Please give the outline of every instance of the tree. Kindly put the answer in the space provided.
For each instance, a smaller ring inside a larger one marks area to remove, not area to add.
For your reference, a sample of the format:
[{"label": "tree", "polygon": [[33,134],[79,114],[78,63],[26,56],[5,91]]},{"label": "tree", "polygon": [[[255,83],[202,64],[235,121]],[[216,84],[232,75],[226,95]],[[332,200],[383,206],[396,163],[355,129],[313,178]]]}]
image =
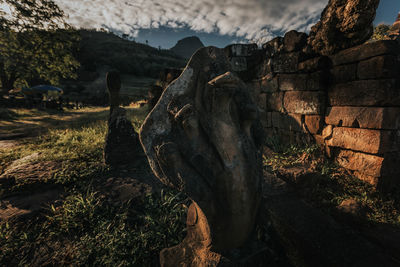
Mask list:
[{"label": "tree", "polygon": [[46,81],[56,86],[61,78],[76,78],[76,71],[79,66],[79,62],[75,58],[74,54],[78,48],[79,40],[79,36],[77,32],[64,21],[64,14],[52,0],[0,0],[0,7],[9,6],[10,13],[3,9],[0,13],[0,79],[2,86],[1,94],[6,93],[17,84],[26,86],[35,81]]},{"label": "tree", "polygon": [[372,35],[371,39],[376,41],[377,40],[384,40],[388,38],[387,36],[391,29],[391,27],[390,25],[382,24],[378,24],[374,29],[373,35]]}]

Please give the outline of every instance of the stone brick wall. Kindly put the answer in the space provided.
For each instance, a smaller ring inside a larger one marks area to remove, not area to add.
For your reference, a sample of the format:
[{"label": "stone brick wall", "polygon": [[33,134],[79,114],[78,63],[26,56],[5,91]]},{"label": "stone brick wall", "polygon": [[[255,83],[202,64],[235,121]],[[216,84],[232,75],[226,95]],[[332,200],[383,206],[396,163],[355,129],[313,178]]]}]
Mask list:
[{"label": "stone brick wall", "polygon": [[400,151],[400,45],[394,41],[381,41],[365,44],[341,51],[329,57],[306,54],[301,49],[304,38],[301,34],[292,32],[283,38],[279,37],[265,44],[262,49],[255,50],[253,46],[243,45],[240,49],[236,46],[234,51],[241,51],[240,59],[232,53],[233,47],[226,48],[232,64],[236,65],[237,69],[249,86],[254,99],[258,104],[264,128],[268,138],[279,138],[282,143],[307,143],[314,142],[322,145],[328,155],[336,160],[340,165],[354,173],[355,176],[373,185],[387,189],[400,184]]}]

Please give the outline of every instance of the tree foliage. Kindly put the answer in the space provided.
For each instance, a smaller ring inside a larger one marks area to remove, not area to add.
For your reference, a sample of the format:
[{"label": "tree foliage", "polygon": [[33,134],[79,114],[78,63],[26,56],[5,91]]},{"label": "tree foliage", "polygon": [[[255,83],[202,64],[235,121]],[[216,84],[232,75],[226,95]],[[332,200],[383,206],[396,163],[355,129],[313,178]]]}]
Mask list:
[{"label": "tree foliage", "polygon": [[371,39],[376,41],[377,40],[384,40],[389,38],[387,36],[391,29],[391,27],[390,25],[382,24],[378,24],[374,29],[373,35],[372,35]]},{"label": "tree foliage", "polygon": [[64,20],[64,12],[51,0],[0,0],[0,21],[0,76],[3,92],[11,89],[17,85],[23,86],[32,85],[36,82],[47,82],[56,85],[61,78],[76,78],[76,70],[79,66],[79,62],[75,58],[75,54],[79,44],[79,34],[68,25]]}]

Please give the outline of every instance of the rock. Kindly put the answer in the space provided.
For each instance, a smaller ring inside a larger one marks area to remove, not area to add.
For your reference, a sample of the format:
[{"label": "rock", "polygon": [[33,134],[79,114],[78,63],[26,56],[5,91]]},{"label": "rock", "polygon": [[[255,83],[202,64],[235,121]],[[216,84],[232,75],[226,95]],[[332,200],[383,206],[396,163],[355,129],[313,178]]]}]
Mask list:
[{"label": "rock", "polygon": [[335,126],[350,127],[357,127],[365,129],[383,129],[394,130],[399,129],[400,125],[400,108],[388,107],[332,107],[327,109],[325,120],[327,124],[330,124]]},{"label": "rock", "polygon": [[284,96],[284,106],[285,110],[289,113],[293,113],[309,115],[318,115],[324,113],[324,101],[325,95],[323,92],[305,91],[287,91]]},{"label": "rock", "polygon": [[339,150],[335,156],[336,160],[340,166],[350,170],[357,171],[363,174],[374,177],[380,177],[382,173],[382,169],[384,160],[384,158],[380,156],[373,155],[346,150]]},{"label": "rock", "polygon": [[260,90],[263,92],[272,93],[278,91],[279,87],[278,76],[274,76],[269,74],[263,77],[260,82]]},{"label": "rock", "polygon": [[180,77],[167,87],[160,100],[145,120],[140,132],[140,139],[154,174],[162,181],[186,193],[192,200],[187,217],[187,235],[183,242],[176,246],[162,250],[160,254],[161,266],[217,266],[224,255],[219,254],[245,245],[254,229],[257,214],[261,196],[262,165],[260,151],[262,140],[257,106],[252,102],[247,88],[243,81],[234,74],[229,60],[223,50],[211,46],[199,50],[194,54]]},{"label": "rock", "polygon": [[268,42],[262,45],[263,50],[265,50],[265,54],[267,58],[270,58],[279,53],[283,50],[283,38],[281,37],[275,37],[275,38]]},{"label": "rock", "polygon": [[114,166],[133,163],[140,157],[142,156],[141,148],[138,136],[133,127],[131,122],[127,119],[126,114],[126,110],[119,107],[115,107],[108,122],[108,127],[103,154],[104,163]]},{"label": "rock", "polygon": [[329,69],[331,65],[331,60],[326,56],[322,56],[320,57],[316,57],[303,61],[298,64],[298,70],[302,72],[312,72],[324,70]]},{"label": "rock", "polygon": [[318,115],[307,115],[306,114],[304,123],[306,128],[309,133],[314,134],[319,134],[321,131],[324,123],[323,118],[322,116]]},{"label": "rock", "polygon": [[307,90],[307,83],[308,75],[306,74],[279,74],[279,86],[280,90],[285,91],[294,91],[294,90],[298,91],[302,91]]},{"label": "rock", "polygon": [[284,92],[277,92],[273,93],[267,93],[267,111],[275,111],[282,112],[283,110],[283,102]]},{"label": "rock", "polygon": [[369,39],[373,32],[373,28],[372,23],[375,17],[376,10],[380,0],[330,0],[327,6],[322,13],[320,21],[315,25],[311,29],[308,40],[308,43],[313,51],[318,54],[325,55],[331,55],[341,50],[356,46],[363,43]]},{"label": "rock", "polygon": [[395,41],[387,40],[383,40],[381,41],[371,42],[347,49],[340,52],[330,57],[334,66],[352,63],[354,63],[374,57],[384,55],[400,55],[400,48],[399,44]]},{"label": "rock", "polygon": [[350,83],[337,84],[330,88],[328,95],[330,106],[357,106],[361,107],[370,106],[400,106],[400,82],[396,79],[384,79],[380,80],[365,80],[349,82]]},{"label": "rock", "polygon": [[366,207],[361,203],[355,199],[351,198],[350,198],[342,201],[337,208],[339,212],[341,212],[357,218],[366,216]]},{"label": "rock", "polygon": [[397,56],[391,55],[386,55],[382,56],[375,57],[364,61],[362,61],[358,64],[358,70],[357,75],[359,79],[364,80],[374,79],[387,78],[395,78],[400,77],[400,61]]},{"label": "rock", "polygon": [[341,65],[333,67],[331,70],[332,77],[334,84],[344,83],[354,81],[357,79],[357,64],[349,64],[345,65]]},{"label": "rock", "polygon": [[286,114],[278,112],[272,112],[272,126],[276,128],[283,129],[291,131],[301,132],[302,130],[302,115],[298,114]]},{"label": "rock", "polygon": [[307,43],[307,34],[299,32],[293,30],[286,33],[283,39],[283,47],[286,52],[293,52],[302,50],[302,49]]},{"label": "rock", "polygon": [[328,140],[327,144],[330,146],[336,147],[374,154],[379,154],[387,152],[395,151],[399,150],[396,140],[396,133],[391,131],[374,130],[354,128],[335,127],[333,130],[332,138]]},{"label": "rock", "polygon": [[116,72],[109,72],[106,77],[107,85],[110,97],[110,116],[108,122],[108,129],[105,141],[105,144],[103,152],[103,159],[105,163],[114,166],[125,164],[134,163],[142,154],[138,135],[135,131],[131,123],[126,116],[126,110],[119,107],[120,102],[119,93],[121,86],[121,82],[119,74]]}]

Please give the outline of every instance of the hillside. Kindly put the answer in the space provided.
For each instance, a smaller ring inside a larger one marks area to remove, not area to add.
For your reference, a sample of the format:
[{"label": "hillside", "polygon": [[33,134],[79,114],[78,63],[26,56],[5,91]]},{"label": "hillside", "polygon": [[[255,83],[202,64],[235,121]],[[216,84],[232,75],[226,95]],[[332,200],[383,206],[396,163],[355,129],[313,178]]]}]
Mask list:
[{"label": "hillside", "polygon": [[200,48],[204,47],[204,45],[199,38],[195,36],[192,36],[179,40],[175,46],[170,49],[172,52],[181,57],[189,59],[193,54],[195,52]]},{"label": "hillside", "polygon": [[150,46],[121,38],[111,33],[86,30],[80,30],[81,41],[80,42],[80,48],[77,57],[81,65],[77,81],[73,80],[65,81],[61,85],[68,98],[73,100],[84,101],[90,98],[93,104],[103,104],[107,103],[105,80],[105,74],[112,69],[116,69],[121,73],[122,83],[121,94],[142,98],[147,94],[147,90],[155,81],[163,70],[167,68],[181,68],[185,66],[186,60],[176,55],[172,52],[168,50],[160,50]]},{"label": "hillside", "polygon": [[78,58],[81,63],[83,68],[88,71],[94,71],[105,66],[109,66],[118,70],[122,73],[157,78],[161,70],[165,68],[176,68],[183,67],[186,61],[167,50],[160,50],[147,45],[123,39],[111,33],[101,32],[96,31],[80,30],[81,39],[80,50]]}]

